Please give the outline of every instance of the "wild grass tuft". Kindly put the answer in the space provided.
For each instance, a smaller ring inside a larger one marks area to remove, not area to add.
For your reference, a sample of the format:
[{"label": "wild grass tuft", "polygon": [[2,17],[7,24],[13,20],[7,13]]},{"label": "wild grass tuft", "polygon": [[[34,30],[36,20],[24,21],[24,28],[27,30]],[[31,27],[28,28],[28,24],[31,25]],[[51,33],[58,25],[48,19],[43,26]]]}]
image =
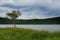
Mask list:
[{"label": "wild grass tuft", "polygon": [[0,40],[60,40],[60,32],[54,32],[42,31],[33,30],[29,29],[17,28],[0,28]]}]

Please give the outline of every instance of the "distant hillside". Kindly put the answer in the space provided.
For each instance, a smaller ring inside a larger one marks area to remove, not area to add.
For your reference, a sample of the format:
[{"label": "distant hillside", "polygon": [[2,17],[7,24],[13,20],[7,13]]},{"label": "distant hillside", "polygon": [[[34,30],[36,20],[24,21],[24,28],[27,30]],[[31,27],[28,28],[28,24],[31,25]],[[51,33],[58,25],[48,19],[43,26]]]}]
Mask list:
[{"label": "distant hillside", "polygon": [[[56,17],[54,18],[42,19],[31,19],[27,20],[19,19],[16,20],[16,24],[60,24],[60,17]],[[12,24],[13,23],[12,20],[11,20],[7,18],[1,18],[0,16],[0,24]]]}]

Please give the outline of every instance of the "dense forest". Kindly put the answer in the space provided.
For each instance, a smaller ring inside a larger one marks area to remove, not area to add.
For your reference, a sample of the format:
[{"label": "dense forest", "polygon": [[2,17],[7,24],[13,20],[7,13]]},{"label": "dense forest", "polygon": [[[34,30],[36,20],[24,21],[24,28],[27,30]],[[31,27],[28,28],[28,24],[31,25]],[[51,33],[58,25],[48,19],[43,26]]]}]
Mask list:
[{"label": "dense forest", "polygon": [[[16,24],[60,24],[60,17],[54,17],[56,18],[52,18],[42,19],[27,19],[29,20],[23,19],[18,19],[16,20]],[[13,21],[11,19],[5,18],[0,17],[0,24],[13,24]]]}]

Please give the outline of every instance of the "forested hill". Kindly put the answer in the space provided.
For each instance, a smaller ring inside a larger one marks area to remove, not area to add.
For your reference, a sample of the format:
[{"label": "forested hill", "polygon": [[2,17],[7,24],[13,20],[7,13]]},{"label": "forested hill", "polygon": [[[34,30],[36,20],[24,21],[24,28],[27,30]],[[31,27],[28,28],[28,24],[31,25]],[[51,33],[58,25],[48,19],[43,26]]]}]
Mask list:
[{"label": "forested hill", "polygon": [[[42,19],[31,19],[27,20],[19,19],[16,20],[16,24],[60,24],[60,17],[56,17],[54,18]],[[0,24],[12,24],[13,23],[11,19],[5,18],[1,18],[0,16]]]}]

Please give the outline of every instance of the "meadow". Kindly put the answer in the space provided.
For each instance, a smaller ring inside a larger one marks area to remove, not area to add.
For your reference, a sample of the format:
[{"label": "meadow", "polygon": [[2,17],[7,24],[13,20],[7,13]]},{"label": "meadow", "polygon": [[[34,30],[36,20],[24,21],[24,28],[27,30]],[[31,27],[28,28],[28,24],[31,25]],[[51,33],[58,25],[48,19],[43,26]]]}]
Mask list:
[{"label": "meadow", "polygon": [[60,40],[60,32],[54,32],[42,31],[44,30],[41,31],[29,29],[19,28],[0,28],[0,40]]}]

